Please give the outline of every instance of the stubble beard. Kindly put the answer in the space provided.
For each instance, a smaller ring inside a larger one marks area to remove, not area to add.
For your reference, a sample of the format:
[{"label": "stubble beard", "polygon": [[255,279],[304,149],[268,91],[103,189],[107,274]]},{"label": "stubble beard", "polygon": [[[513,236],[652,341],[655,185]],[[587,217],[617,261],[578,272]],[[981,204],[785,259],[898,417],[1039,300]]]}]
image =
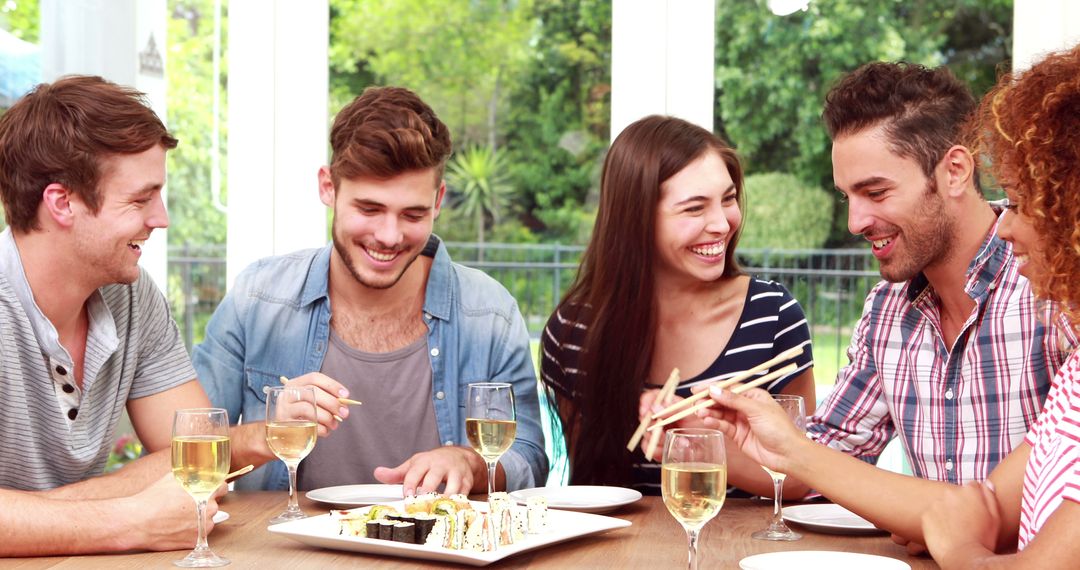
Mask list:
[{"label": "stubble beard", "polygon": [[905,241],[906,257],[880,264],[880,274],[886,281],[897,283],[909,281],[930,265],[944,261],[952,254],[950,248],[955,240],[955,220],[948,214],[943,206],[943,200],[937,192],[936,185],[931,177],[927,185],[925,198],[915,217],[920,223],[913,225],[903,232]]},{"label": "stubble beard", "polygon": [[415,261],[421,252],[417,251],[412,256],[403,266],[397,274],[384,281],[375,281],[364,278],[358,270],[354,259],[348,249],[348,240],[339,236],[336,230],[336,221],[332,227],[333,244],[335,249],[341,258],[346,269],[356,282],[362,286],[372,289],[382,290],[392,288],[400,281],[404,274]]}]

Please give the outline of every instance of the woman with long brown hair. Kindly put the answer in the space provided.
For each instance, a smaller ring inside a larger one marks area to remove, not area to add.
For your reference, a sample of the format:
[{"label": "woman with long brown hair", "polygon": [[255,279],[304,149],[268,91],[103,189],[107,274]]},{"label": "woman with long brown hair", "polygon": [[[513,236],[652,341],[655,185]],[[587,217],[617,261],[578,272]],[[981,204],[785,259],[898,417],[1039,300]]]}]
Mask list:
[{"label": "woman with long brown hair", "polygon": [[[643,414],[652,413],[657,390],[676,366],[682,373],[676,396],[687,397],[692,386],[755,366],[794,346],[803,347],[796,371],[773,381],[768,390],[804,396],[810,413],[815,401],[809,331],[802,309],[782,285],[743,274],[734,256],[742,221],[743,173],[734,151],[713,133],[676,117],[650,116],[631,124],[614,141],[605,160],[596,223],[576,280],[544,329],[541,353],[541,377],[557,409],[568,452],[571,483],[633,486],[645,493],[659,494],[659,465],[645,458],[642,451],[627,452],[626,445]],[[729,452],[729,481],[755,493],[772,494],[772,482],[756,463]],[[671,427],[701,426],[701,417],[692,416]]]}]

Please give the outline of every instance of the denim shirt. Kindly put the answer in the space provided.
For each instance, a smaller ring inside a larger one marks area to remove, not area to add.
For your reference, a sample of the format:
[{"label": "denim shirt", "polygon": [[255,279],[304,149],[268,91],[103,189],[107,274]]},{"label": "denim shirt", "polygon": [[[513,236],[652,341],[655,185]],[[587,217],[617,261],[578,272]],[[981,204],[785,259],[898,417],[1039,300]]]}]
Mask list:
[{"label": "denim shirt", "polygon": [[[515,300],[503,286],[484,273],[452,262],[440,240],[433,235],[423,254],[434,257],[426,287],[423,317],[428,326],[427,345],[432,371],[432,394],[439,436],[444,445],[468,446],[465,430],[466,391],[468,383],[492,381],[513,384],[518,434],[512,447],[500,458],[509,491],[544,485],[548,470],[538,402],[537,382],[531,358],[528,333]],[[244,269],[209,321],[204,342],[194,348],[193,361],[199,378],[214,405],[226,408],[232,421],[256,422],[265,418],[265,386],[280,386],[280,376],[294,377],[320,370],[328,347],[331,311],[328,290],[329,264],[332,244],[322,248],[263,259]],[[238,489],[288,489],[288,474],[283,462],[273,461],[237,481]],[[360,449],[369,442],[356,442]]]}]

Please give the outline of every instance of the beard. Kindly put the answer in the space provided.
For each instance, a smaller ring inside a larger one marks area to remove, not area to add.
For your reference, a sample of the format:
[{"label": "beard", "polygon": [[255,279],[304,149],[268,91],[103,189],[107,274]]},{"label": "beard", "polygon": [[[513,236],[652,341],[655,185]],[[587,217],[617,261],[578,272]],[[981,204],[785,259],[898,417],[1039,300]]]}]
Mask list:
[{"label": "beard", "polygon": [[934,180],[931,178],[927,185],[925,199],[913,217],[916,221],[906,230],[902,232],[904,249],[901,255],[881,263],[879,270],[882,278],[890,282],[897,283],[909,281],[929,266],[947,259],[951,253],[950,247],[954,240],[956,223],[954,219],[948,215],[944,207],[944,201],[938,193]]},{"label": "beard", "polygon": [[[332,239],[334,247],[341,258],[347,270],[357,283],[367,288],[383,290],[391,288],[398,283],[408,269],[422,252],[422,249],[416,249],[398,271],[390,275],[370,273],[365,276],[349,249],[350,244],[356,243],[338,234],[336,220],[332,224]],[[363,245],[355,244],[359,247]],[[407,253],[407,250],[402,252]]]}]

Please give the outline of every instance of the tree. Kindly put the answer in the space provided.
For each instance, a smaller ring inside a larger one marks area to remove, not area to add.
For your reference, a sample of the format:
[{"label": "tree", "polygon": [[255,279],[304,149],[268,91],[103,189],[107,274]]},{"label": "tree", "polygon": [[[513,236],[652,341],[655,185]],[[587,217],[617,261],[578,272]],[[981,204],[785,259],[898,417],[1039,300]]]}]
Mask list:
[{"label": "tree", "polygon": [[504,156],[500,151],[487,146],[473,146],[456,156],[449,164],[446,176],[447,183],[454,192],[459,195],[457,203],[454,207],[467,216],[472,216],[475,224],[477,243],[484,243],[486,220],[489,216],[494,224],[499,224],[499,215],[512,191],[506,174]]},{"label": "tree", "polygon": [[[947,64],[973,87],[977,97],[994,81],[995,66],[1009,59],[1012,1],[1008,0],[921,0],[904,3],[892,0],[813,0],[807,10],[784,18],[772,15],[761,1],[752,0],[726,0],[718,5],[716,54],[717,82],[716,130],[732,140],[746,160],[749,172],[791,172],[806,182],[825,188],[832,188],[829,142],[820,119],[825,92],[838,77],[871,60],[905,60],[932,66]],[[848,234],[842,229],[834,233],[834,244],[843,241]],[[835,219],[844,218],[842,208],[833,200]]]}]

